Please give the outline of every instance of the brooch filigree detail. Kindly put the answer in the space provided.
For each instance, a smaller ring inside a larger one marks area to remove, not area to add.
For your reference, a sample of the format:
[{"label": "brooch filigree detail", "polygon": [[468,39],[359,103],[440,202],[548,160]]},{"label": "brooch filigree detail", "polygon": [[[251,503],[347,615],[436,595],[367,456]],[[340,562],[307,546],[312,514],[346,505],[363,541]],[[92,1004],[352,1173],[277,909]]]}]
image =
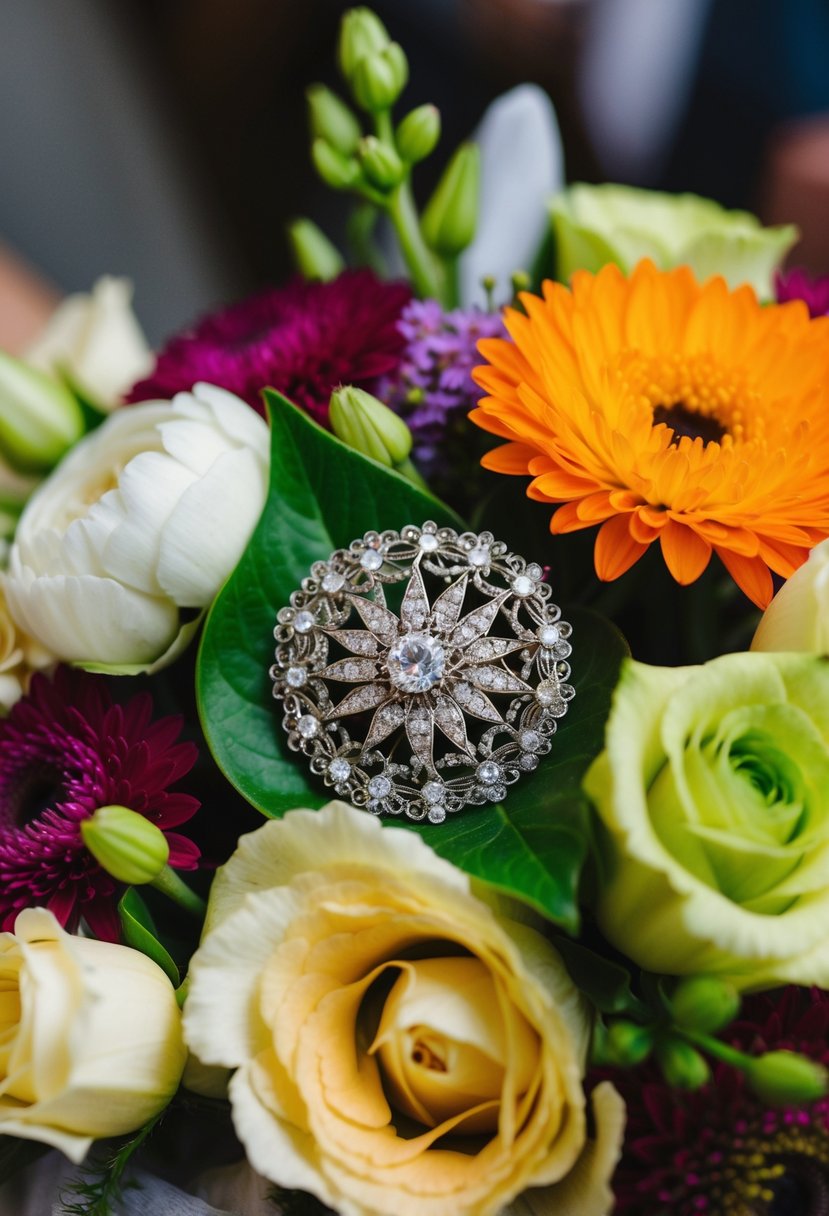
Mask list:
[{"label": "brooch filigree detail", "polygon": [[316,564],[277,616],[275,662],[270,670],[274,696],[283,701],[283,724],[290,748],[309,757],[311,770],[342,797],[371,812],[439,823],[463,807],[501,801],[521,774],[535,770],[575,692],[568,682],[571,626],[561,618],[539,566],[511,553],[488,532],[459,534],[430,522],[396,531],[371,532]]}]

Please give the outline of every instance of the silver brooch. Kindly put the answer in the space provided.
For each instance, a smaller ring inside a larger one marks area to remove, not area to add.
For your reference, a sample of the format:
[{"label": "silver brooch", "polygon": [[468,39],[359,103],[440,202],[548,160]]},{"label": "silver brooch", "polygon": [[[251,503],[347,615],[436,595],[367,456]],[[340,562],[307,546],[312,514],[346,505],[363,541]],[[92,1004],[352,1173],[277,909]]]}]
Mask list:
[{"label": "silver brooch", "polygon": [[463,533],[429,522],[397,531],[371,532],[316,564],[277,616],[275,662],[270,670],[274,696],[282,701],[289,748],[307,755],[311,770],[342,797],[372,812],[440,823],[463,807],[501,801],[521,774],[535,770],[575,692],[568,682],[571,626],[562,620],[540,567],[512,553],[489,533]]}]

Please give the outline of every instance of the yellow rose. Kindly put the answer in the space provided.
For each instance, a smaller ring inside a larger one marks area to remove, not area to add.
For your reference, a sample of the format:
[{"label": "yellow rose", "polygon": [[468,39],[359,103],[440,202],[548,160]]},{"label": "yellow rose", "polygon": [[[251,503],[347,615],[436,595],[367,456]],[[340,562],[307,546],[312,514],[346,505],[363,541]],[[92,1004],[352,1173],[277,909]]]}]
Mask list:
[{"label": "yellow rose", "polygon": [[497,1212],[528,1187],[545,1189],[530,1193],[521,1211],[600,1216],[613,1206],[608,1184],[621,1136],[621,1100],[608,1085],[593,1095],[597,1139],[587,1145],[583,1075],[589,1025],[585,1009],[557,954],[538,932],[495,911],[472,893],[469,878],[439,858],[412,832],[390,828],[340,802],[316,812],[297,810],[247,836],[214,881],[203,941],[192,962],[184,1022],[187,1044],[203,1063],[234,1068],[229,1090],[235,1125],[252,1167],[281,1186],[311,1192],[345,1216],[480,1216]]},{"label": "yellow rose", "polygon": [[167,1104],[177,1088],[185,1057],[178,1006],[171,983],[158,966],[142,954],[127,947],[66,934],[50,911],[40,908],[21,911],[13,933],[0,933],[0,1133],[52,1144],[76,1162],[82,1160],[93,1139],[118,1135],[137,1129]]}]

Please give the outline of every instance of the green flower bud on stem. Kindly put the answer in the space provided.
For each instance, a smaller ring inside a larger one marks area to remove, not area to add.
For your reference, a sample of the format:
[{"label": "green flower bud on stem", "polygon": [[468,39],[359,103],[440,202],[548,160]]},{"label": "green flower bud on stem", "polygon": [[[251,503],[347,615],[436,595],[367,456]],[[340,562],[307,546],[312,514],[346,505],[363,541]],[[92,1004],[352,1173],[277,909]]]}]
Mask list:
[{"label": "green flower bud on stem", "polygon": [[653,1047],[654,1037],[652,1029],[620,1018],[610,1023],[603,1046],[607,1061],[625,1067],[633,1067],[643,1062],[649,1055]]},{"label": "green flower bud on stem", "polygon": [[705,1033],[713,1033],[728,1025],[738,1014],[740,1006],[740,997],[734,986],[714,976],[697,976],[684,979],[679,982],[670,1000],[670,1008],[676,1025]]},{"label": "green flower bud on stem", "polygon": [[325,140],[317,137],[312,143],[311,154],[314,165],[321,179],[333,189],[342,190],[350,189],[359,182],[361,174],[359,165],[355,159],[344,156]]},{"label": "green flower bud on stem", "polygon": [[309,109],[309,121],[312,138],[322,138],[338,152],[347,157],[354,153],[362,135],[362,129],[356,116],[340,98],[325,86],[321,84],[312,84],[306,92]]},{"label": "green flower bud on stem", "polygon": [[668,1038],[657,1047],[656,1054],[658,1062],[666,1081],[671,1085],[679,1088],[693,1090],[701,1087],[710,1079],[710,1069],[705,1059],[693,1046],[683,1040],[675,1038]]},{"label": "green flower bud on stem", "polygon": [[391,109],[397,101],[408,80],[408,63],[404,50],[396,43],[389,43],[384,50],[367,55],[358,61],[350,78],[354,98],[361,107],[372,114]]},{"label": "green flower bud on stem", "polygon": [[298,270],[305,279],[327,281],[333,279],[343,271],[345,263],[339,252],[316,224],[304,217],[291,222],[288,226],[287,232],[293,255]]},{"label": "green flower bud on stem", "polygon": [[333,432],[346,444],[356,450],[389,467],[394,467],[404,462],[411,452],[412,436],[408,427],[402,419],[375,397],[363,390],[352,386],[345,386],[335,390],[331,397],[329,418]]},{"label": "green flower bud on stem", "polygon": [[743,1071],[751,1087],[761,1100],[770,1105],[799,1105],[817,1100],[825,1096],[829,1087],[829,1076],[825,1068],[809,1058],[793,1052],[779,1050],[748,1060],[744,1066]]},{"label": "green flower bud on stem", "polygon": [[440,114],[436,106],[425,104],[413,110],[398,124],[395,134],[397,149],[404,161],[411,164],[419,162],[431,154],[439,140],[441,128]]},{"label": "green flower bud on stem", "polygon": [[365,178],[370,184],[383,191],[391,190],[401,182],[405,174],[404,165],[394,149],[374,136],[367,136],[361,141],[359,151],[360,162]]},{"label": "green flower bud on stem", "polygon": [[0,453],[20,472],[47,471],[57,464],[63,455],[84,434],[84,419],[79,403],[68,389],[44,373],[0,351]]},{"label": "green flower bud on stem", "polygon": [[479,148],[469,142],[458,149],[447,166],[425,210],[422,221],[422,231],[426,243],[441,256],[452,258],[460,254],[473,240],[477,223],[480,170]]},{"label": "green flower bud on stem", "polygon": [[169,847],[163,832],[144,816],[124,806],[108,805],[97,809],[91,817],[81,822],[81,834],[86,847],[104,869],[118,881],[131,885],[151,883],[166,866],[169,855]]},{"label": "green flower bud on stem", "polygon": [[365,56],[381,51],[389,45],[389,36],[380,18],[370,9],[361,7],[349,10],[344,14],[341,24],[337,55],[341,72],[346,80],[350,81],[357,64]]}]

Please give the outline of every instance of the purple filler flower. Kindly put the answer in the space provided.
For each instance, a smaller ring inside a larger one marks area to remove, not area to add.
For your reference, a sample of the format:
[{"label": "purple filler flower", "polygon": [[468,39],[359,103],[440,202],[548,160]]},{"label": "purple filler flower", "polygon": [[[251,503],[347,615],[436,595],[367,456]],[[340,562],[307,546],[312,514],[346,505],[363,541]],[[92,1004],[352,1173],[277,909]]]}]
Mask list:
[{"label": "purple filler flower", "polygon": [[124,805],[148,818],[164,832],[170,848],[169,865],[184,870],[197,868],[199,848],[187,838],[169,830],[192,818],[200,803],[190,795],[169,791],[169,787],[189,772],[198,756],[195,744],[177,741],[183,724],[177,716],[151,721],[152,701],[148,694],[138,695],[123,706],[113,704],[103,681],[63,667],[52,680],[35,674],[29,692],[0,723],[0,929],[10,930],[20,909],[46,905],[63,925],[73,931],[82,916],[97,937],[116,941],[120,933],[116,904],[122,889],[99,865],[83,844],[79,824],[103,805]]},{"label": "purple filler flower", "polygon": [[[720,1064],[707,1086],[689,1094],[669,1087],[653,1067],[612,1076],[626,1100],[628,1118],[624,1154],[614,1177],[618,1216],[808,1216],[829,1214],[829,1100],[825,1098],[799,1108],[767,1108],[733,1069]],[[797,1051],[824,1065],[829,1064],[829,993],[791,987],[775,994],[753,998],[746,1003],[745,1015],[722,1036],[733,1045],[752,1054],[781,1049]]]},{"label": "purple filler flower", "polygon": [[467,416],[481,394],[471,378],[471,370],[482,361],[476,346],[480,339],[506,336],[501,316],[474,309],[445,312],[435,300],[412,301],[404,310],[398,327],[406,342],[397,376],[385,391],[388,402],[405,420],[413,433],[413,456],[427,478],[454,466],[460,449],[459,441],[463,435],[468,443]]},{"label": "purple filler flower", "polygon": [[352,384],[374,392],[380,378],[396,371],[405,339],[396,326],[411,293],[407,284],[382,282],[370,270],[346,271],[330,283],[307,282],[297,278],[281,289],[271,289],[204,318],[192,328],[172,338],[158,356],[153,373],[135,385],[127,397],[128,402],[172,398],[178,391],[189,391],[195,382],[206,381],[235,393],[263,413],[261,390],[272,386],[327,426],[330,391],[342,384]]},{"label": "purple filler flower", "polygon": [[803,268],[795,268],[785,272],[778,272],[775,277],[776,298],[779,304],[796,299],[804,300],[812,317],[829,315],[829,276],[813,277]]}]

